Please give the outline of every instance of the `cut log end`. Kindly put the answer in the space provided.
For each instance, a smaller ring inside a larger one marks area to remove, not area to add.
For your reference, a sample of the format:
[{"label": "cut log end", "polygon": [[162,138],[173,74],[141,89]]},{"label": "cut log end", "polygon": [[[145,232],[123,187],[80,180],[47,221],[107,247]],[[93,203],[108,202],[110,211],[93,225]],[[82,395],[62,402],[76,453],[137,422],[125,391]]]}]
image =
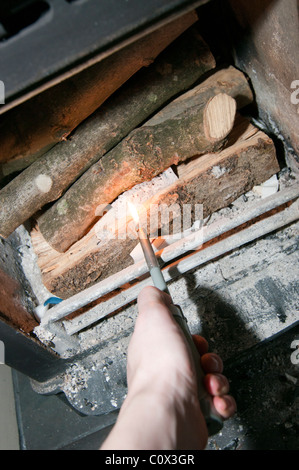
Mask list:
[{"label": "cut log end", "polygon": [[230,96],[224,93],[220,93],[210,99],[205,108],[204,115],[204,130],[206,138],[211,141],[219,141],[225,138],[231,131],[234,125],[235,118],[237,106],[236,104],[236,100]]}]

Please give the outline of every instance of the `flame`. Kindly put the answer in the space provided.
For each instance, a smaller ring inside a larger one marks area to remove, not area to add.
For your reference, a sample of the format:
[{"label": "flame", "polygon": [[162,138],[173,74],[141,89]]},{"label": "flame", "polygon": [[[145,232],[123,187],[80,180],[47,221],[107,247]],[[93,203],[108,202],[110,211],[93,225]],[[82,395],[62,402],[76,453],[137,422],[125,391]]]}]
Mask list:
[{"label": "flame", "polygon": [[132,216],[136,224],[139,223],[139,217],[138,212],[135,206],[130,202],[128,202],[128,205]]}]

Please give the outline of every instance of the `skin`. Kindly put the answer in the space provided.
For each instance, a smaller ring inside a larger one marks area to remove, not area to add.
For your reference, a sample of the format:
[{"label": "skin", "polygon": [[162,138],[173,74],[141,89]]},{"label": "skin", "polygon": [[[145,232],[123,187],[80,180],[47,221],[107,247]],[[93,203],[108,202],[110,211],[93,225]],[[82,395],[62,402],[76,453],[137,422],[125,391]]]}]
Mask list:
[{"label": "skin", "polygon": [[[138,307],[139,313],[128,350],[127,371],[128,393],[120,411],[116,424],[102,446],[101,450],[188,450],[201,450],[206,447],[208,436],[206,427],[197,396],[196,379],[193,360],[183,334],[172,316],[168,307],[172,301],[169,296],[154,287],[145,287],[138,297]],[[201,356],[201,367],[205,373],[204,384],[208,393],[212,395],[215,408],[224,420],[230,417],[236,412],[236,404],[234,398],[228,394],[229,390],[228,380],[223,374],[223,364],[221,358],[213,353],[208,353],[208,342],[202,337],[194,335],[193,339]]]}]

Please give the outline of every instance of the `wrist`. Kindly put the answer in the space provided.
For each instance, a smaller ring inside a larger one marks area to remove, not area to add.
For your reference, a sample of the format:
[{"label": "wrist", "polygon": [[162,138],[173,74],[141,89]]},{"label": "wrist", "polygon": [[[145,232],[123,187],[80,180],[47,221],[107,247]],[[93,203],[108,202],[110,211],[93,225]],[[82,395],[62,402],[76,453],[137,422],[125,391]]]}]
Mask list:
[{"label": "wrist", "polygon": [[130,430],[133,446],[136,445],[138,449],[149,449],[148,445],[151,445],[150,449],[163,450],[203,449],[207,441],[207,435],[206,426],[200,408],[197,396],[192,387],[187,390],[181,385],[174,389],[173,384],[165,383],[156,384],[154,380],[150,386],[133,386],[131,387],[124,403],[119,417],[119,421],[125,428],[127,420],[136,417],[136,423],[130,425]]},{"label": "wrist", "polygon": [[127,437],[131,442],[132,446],[137,449],[158,450],[168,450],[177,449],[177,438],[176,427],[177,414],[176,407],[171,399],[165,399],[165,394],[161,394],[160,391],[141,389],[137,392],[129,393],[122,408],[121,413],[119,417],[125,427],[127,420],[134,420],[134,423],[130,425],[130,436]]}]

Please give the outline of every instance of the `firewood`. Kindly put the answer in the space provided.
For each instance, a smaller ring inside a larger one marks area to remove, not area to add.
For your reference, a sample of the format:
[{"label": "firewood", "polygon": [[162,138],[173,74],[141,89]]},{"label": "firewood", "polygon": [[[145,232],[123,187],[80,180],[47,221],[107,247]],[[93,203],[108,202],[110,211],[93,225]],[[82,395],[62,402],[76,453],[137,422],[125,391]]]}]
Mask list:
[{"label": "firewood", "polygon": [[[88,171],[66,192],[64,196],[39,217],[38,222],[41,231],[44,237],[51,246],[58,251],[65,251],[85,234],[98,218],[97,207],[106,205],[115,199],[118,195],[142,181],[149,180],[170,166],[193,156],[219,150],[225,143],[224,134],[228,134],[233,125],[234,103],[230,97],[247,96],[252,96],[250,88],[244,75],[233,68],[219,72],[202,83],[193,92],[193,100],[189,91],[185,99],[181,96],[176,103],[167,107],[157,116],[140,128],[136,129],[98,162],[90,167]],[[219,111],[217,125],[223,120],[221,130],[225,132],[217,139],[216,135],[212,137],[207,133],[207,123],[206,116],[210,107],[215,106]],[[215,95],[219,95],[216,101]]]},{"label": "firewood", "polygon": [[143,67],[147,67],[159,54],[181,34],[197,21],[197,15],[194,10],[169,23],[109,56],[100,62],[33,98],[17,108],[6,113],[0,121],[1,146],[0,163],[9,162],[3,173],[10,172],[23,169],[40,156],[56,143],[62,141],[85,119],[89,116],[110,96],[135,73]]},{"label": "firewood", "polygon": [[[96,112],[77,128],[67,141],[59,143],[25,170],[10,183],[0,191],[1,212],[0,217],[0,234],[6,238],[14,229],[28,219],[45,205],[58,199],[69,186],[87,169],[122,140],[131,131],[169,100],[173,97],[191,87],[203,74],[215,66],[215,61],[208,47],[197,32],[196,28],[191,28],[162,53],[151,66],[141,71],[101,106]],[[14,205],[17,197],[18,204]],[[10,210],[13,205],[15,210]]]},{"label": "firewood", "polygon": [[[150,180],[171,166],[196,155],[219,150],[224,143],[224,139],[233,127],[236,108],[235,100],[230,96],[220,93],[217,97],[218,108],[214,103],[215,97],[204,106],[192,107],[173,118],[165,121],[155,126],[144,126],[135,130],[123,141],[83,175],[84,186],[73,186],[65,196],[38,219],[40,229],[49,244],[58,251],[65,251],[86,233],[88,229],[95,221],[98,215],[97,208],[104,207],[115,199],[118,195],[139,183]],[[218,129],[218,125],[212,129],[213,138],[205,132],[206,126],[205,117],[210,107],[218,109],[218,113],[224,111],[226,117],[224,126]]]},{"label": "firewood", "polygon": [[[179,177],[178,181],[158,193],[143,205],[147,210],[154,204],[175,204],[181,207],[185,204],[203,204],[204,217],[221,208],[226,207],[238,197],[256,185],[261,183],[279,171],[279,167],[273,142],[269,137],[249,123],[245,118],[238,120],[225,149],[215,154],[208,154],[178,165],[177,170]],[[132,237],[105,240],[105,233],[101,231],[101,220],[84,237],[63,254],[56,251],[48,244],[37,226],[31,233],[33,246],[38,258],[38,264],[41,270],[45,286],[54,294],[64,298],[68,297],[132,264],[130,254],[139,241]],[[126,225],[122,227],[117,227],[118,231],[126,230]]]}]

